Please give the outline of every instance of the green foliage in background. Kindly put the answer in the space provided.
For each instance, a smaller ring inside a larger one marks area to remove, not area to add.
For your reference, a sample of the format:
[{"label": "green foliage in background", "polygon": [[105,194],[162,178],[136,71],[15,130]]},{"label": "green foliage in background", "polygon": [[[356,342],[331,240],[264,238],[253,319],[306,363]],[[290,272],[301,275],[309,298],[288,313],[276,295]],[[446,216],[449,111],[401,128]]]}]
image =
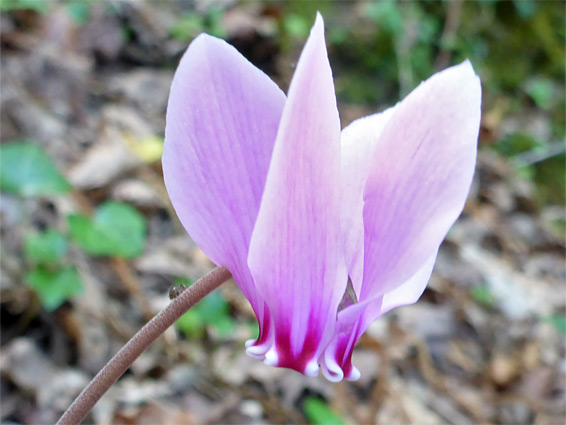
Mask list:
[{"label": "green foliage in background", "polygon": [[248,328],[250,334],[249,339],[253,339],[255,340],[259,338],[259,325],[257,321],[255,320],[251,320],[246,322],[246,324]]},{"label": "green foliage in background", "polygon": [[48,310],[53,310],[57,308],[72,296],[82,293],[84,289],[78,273],[74,266],[69,266],[64,268],[52,270],[44,266],[40,266],[32,269],[25,277],[25,280],[31,288],[35,290],[39,297],[43,306]]},{"label": "green foliage in background", "polygon": [[78,25],[83,25],[87,23],[90,17],[91,11],[92,6],[96,4],[97,0],[68,0],[64,2],[65,11],[73,21]]},{"label": "green foliage in background", "polygon": [[[108,202],[101,205],[96,211],[94,219],[78,214],[69,215],[68,222],[71,236],[83,250],[92,255],[111,256],[130,258],[137,256],[143,251],[146,238],[146,220],[140,213],[129,205],[117,202]],[[68,246],[67,236],[51,228],[45,231],[30,233],[24,236],[24,255],[30,267],[24,280],[38,295],[44,307],[49,310],[55,309],[72,296],[82,292],[83,286],[76,268],[66,261]],[[30,142],[10,142],[0,146],[0,187],[3,191],[28,197],[62,195],[70,192],[71,186],[58,171],[53,161],[38,144]]]},{"label": "green foliage in background", "polygon": [[553,326],[562,336],[566,336],[566,315],[562,314],[563,315],[557,314],[553,314],[549,316],[544,319]]},{"label": "green foliage in background", "polygon": [[203,299],[176,321],[176,327],[180,330],[189,338],[202,338],[208,328],[221,337],[225,337],[231,334],[235,328],[234,320],[230,313],[230,308],[229,304],[224,298],[219,291],[215,291]]},{"label": "green foliage in background", "polygon": [[58,195],[68,193],[71,189],[71,187],[64,177],[59,173],[53,161],[43,150],[39,145],[28,142],[12,142],[0,145],[0,186],[1,190],[25,196],[39,196]]},{"label": "green foliage in background", "polygon": [[68,222],[72,238],[83,250],[92,255],[99,256],[110,256],[132,258],[141,254],[145,245],[146,237],[146,220],[137,210],[127,204],[112,201],[105,203],[98,207],[93,218],[78,214],[68,216]]},{"label": "green foliage in background", "polygon": [[[68,241],[64,235],[52,229],[48,229],[44,232],[27,233],[24,237],[23,252],[29,267],[24,280],[37,294],[44,308],[53,311],[72,296],[79,294],[83,291],[83,286],[76,268],[65,263],[68,246]],[[24,196],[49,196],[66,194],[71,190],[71,186],[58,171],[53,161],[43,150],[39,145],[29,142],[11,142],[0,146],[0,188],[4,191]]]},{"label": "green foliage in background", "polygon": [[184,41],[189,41],[201,33],[206,33],[221,38],[226,38],[226,32],[221,24],[221,20],[224,13],[224,9],[217,5],[210,5],[204,14],[192,11],[186,12],[179,17],[170,29],[170,34],[175,38]]},{"label": "green foliage in background", "polygon": [[[511,1],[421,2],[370,1],[357,3],[289,0],[280,4],[283,10],[279,35],[282,48],[303,43],[318,9],[325,18],[328,46],[339,102],[367,105],[377,111],[394,104],[411,90],[438,70],[469,59],[482,80],[484,118],[498,108],[499,121],[490,123],[500,139],[482,149],[493,149],[516,165],[518,175],[532,180],[536,185],[541,204],[564,204],[566,200],[566,159],[564,141],[566,128],[565,63],[566,26],[564,20],[566,9],[564,2],[517,0]],[[516,123],[509,126],[511,116]]]},{"label": "green foliage in background", "polygon": [[59,2],[56,0],[0,0],[0,11],[4,12],[21,10],[22,12],[27,10],[45,14],[49,13],[53,6],[60,2],[63,5],[64,9],[72,20],[78,25],[83,25],[88,22],[90,15],[91,7],[100,0],[59,0]]},{"label": "green foliage in background", "polygon": [[478,284],[470,289],[470,294],[475,301],[482,305],[486,307],[493,307],[497,300],[495,296],[486,284]]},{"label": "green foliage in background", "polygon": [[344,425],[345,421],[338,415],[322,400],[316,397],[307,397],[304,402],[303,408],[305,416],[309,422],[314,425]]},{"label": "green foliage in background", "polygon": [[30,267],[23,280],[36,292],[44,308],[51,311],[57,308],[71,297],[82,293],[84,289],[82,282],[76,268],[72,265],[64,265],[68,247],[68,241],[64,235],[52,229],[48,229],[44,232],[35,232],[26,235],[24,241],[24,255]]},{"label": "green foliage in background", "polygon": [[47,13],[49,5],[47,0],[0,0],[0,11],[4,12],[14,10],[32,10],[41,13]]},{"label": "green foliage in background", "polygon": [[283,29],[289,36],[294,37],[298,39],[303,40],[309,35],[312,24],[311,20],[307,19],[303,16],[294,13],[290,13],[285,15],[283,19]]},{"label": "green foliage in background", "polygon": [[43,264],[56,263],[62,260],[67,253],[68,243],[64,235],[51,229],[40,233],[32,233],[27,235],[24,242],[24,252],[25,256],[30,262]]}]

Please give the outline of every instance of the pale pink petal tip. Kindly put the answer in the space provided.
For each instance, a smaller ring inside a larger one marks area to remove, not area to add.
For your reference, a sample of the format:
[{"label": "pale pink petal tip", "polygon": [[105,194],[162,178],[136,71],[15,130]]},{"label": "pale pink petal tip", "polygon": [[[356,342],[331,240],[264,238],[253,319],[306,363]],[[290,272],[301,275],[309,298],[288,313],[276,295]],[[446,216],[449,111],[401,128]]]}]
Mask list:
[{"label": "pale pink petal tip", "polygon": [[323,360],[321,363],[321,367],[323,374],[328,381],[333,382],[340,382],[344,378],[344,374],[341,368],[331,355],[328,355],[328,352],[326,352]]},{"label": "pale pink petal tip", "polygon": [[271,342],[267,342],[262,344],[257,344],[256,340],[251,339],[251,340],[246,341],[245,346],[246,344],[246,354],[254,359],[263,361],[266,357],[267,352],[272,348]]},{"label": "pale pink petal tip", "polygon": [[351,368],[349,375],[347,375],[345,379],[349,381],[356,381],[360,379],[361,375],[360,371],[356,367],[352,365]]},{"label": "pale pink petal tip", "polygon": [[307,364],[305,368],[304,375],[310,377],[314,377],[318,376],[319,372],[319,367],[316,361],[312,361]]},{"label": "pale pink petal tip", "polygon": [[278,363],[278,358],[277,353],[276,353],[274,348],[271,348],[265,355],[264,363],[269,366],[276,366]]}]

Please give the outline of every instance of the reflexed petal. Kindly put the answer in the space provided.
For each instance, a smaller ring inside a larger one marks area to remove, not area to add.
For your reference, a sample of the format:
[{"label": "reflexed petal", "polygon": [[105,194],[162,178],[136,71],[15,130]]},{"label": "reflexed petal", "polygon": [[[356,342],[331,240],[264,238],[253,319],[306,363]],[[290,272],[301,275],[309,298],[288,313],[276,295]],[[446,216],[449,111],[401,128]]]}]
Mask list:
[{"label": "reflexed petal", "polygon": [[258,211],[273,147],[286,96],[264,73],[256,68],[231,46],[219,39],[202,34],[194,40],[183,57],[173,80],[168,107],[163,162],[165,183],[174,207],[182,223],[193,239],[213,262],[228,267],[236,281],[250,301],[260,320],[264,313],[263,303],[259,299],[247,265],[249,242]]},{"label": "reflexed petal", "polygon": [[342,223],[345,240],[345,253],[349,276],[352,280],[354,289],[359,298],[363,275],[363,261],[364,239],[363,216],[363,192],[370,167],[379,165],[374,163],[372,154],[375,150],[382,130],[395,109],[391,108],[383,112],[356,120],[344,129],[341,134]]},{"label": "reflexed petal", "polygon": [[326,51],[322,18],[318,15],[310,36],[301,55],[289,91],[274,149],[261,206],[251,240],[248,263],[257,286],[269,307],[275,330],[275,346],[266,355],[266,363],[292,368],[311,376],[318,373],[317,358],[321,351],[324,338],[329,340],[334,330],[337,308],[346,287],[347,275],[343,257],[340,223],[340,159],[340,126],[331,72]]},{"label": "reflexed petal", "polygon": [[451,226],[462,210],[471,184],[475,164],[480,115],[481,93],[480,83],[469,62],[465,62],[435,75],[423,83],[395,107],[395,111],[383,130],[372,159],[375,166],[371,168],[364,192],[364,278],[360,300],[381,296],[391,291],[415,274],[436,251]]},{"label": "reflexed petal", "polygon": [[363,328],[365,311],[369,307],[377,309],[381,306],[381,299],[376,299],[355,304],[350,306],[338,313],[337,318],[336,329],[332,339],[326,348],[320,359],[322,372],[327,379],[333,382],[339,382],[344,378],[354,381],[360,377],[360,371],[352,365],[351,359],[354,346],[357,341],[366,329]]},{"label": "reflexed petal", "polygon": [[425,289],[431,274],[436,258],[436,251],[415,274],[394,290],[383,295],[364,300],[345,309],[339,313],[334,337],[321,358],[321,364],[324,375],[331,381],[336,382],[344,378],[350,380],[357,380],[361,373],[352,364],[352,355],[355,344],[371,324],[381,316],[394,308],[416,302]]}]

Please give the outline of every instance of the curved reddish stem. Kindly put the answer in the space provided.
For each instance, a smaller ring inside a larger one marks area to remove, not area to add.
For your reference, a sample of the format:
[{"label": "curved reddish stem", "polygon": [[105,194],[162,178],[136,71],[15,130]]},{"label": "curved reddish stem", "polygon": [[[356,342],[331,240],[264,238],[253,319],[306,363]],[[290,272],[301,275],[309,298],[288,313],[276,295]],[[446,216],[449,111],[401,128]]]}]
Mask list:
[{"label": "curved reddish stem", "polygon": [[79,425],[93,407],[117,379],[121,377],[124,373],[147,347],[179,318],[205,296],[211,292],[231,277],[230,271],[223,267],[217,267],[180,294],[163,310],[134,335],[126,344],[103,368],[92,380],[65,412],[56,424],[61,425]]}]

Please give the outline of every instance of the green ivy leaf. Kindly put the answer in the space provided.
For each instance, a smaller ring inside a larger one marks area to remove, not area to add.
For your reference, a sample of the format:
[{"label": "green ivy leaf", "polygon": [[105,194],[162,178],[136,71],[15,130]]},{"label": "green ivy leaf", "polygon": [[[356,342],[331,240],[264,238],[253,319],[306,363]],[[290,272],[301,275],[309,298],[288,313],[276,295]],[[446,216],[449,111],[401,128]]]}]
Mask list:
[{"label": "green ivy leaf", "polygon": [[84,251],[92,255],[101,256],[111,256],[132,258],[141,254],[145,245],[146,235],[146,222],[144,217],[135,209],[127,204],[115,202],[106,202],[98,208],[93,219],[80,215],[69,215],[68,221],[72,237]]},{"label": "green ivy leaf", "polygon": [[54,310],[71,297],[82,293],[84,289],[78,273],[74,266],[70,266],[62,269],[54,270],[50,270],[42,266],[38,266],[30,271],[25,277],[26,283],[36,292],[40,299],[43,306],[48,310]]},{"label": "green ivy leaf", "polygon": [[44,264],[54,263],[62,259],[65,255],[67,251],[68,245],[66,238],[61,234],[51,229],[45,232],[39,233],[33,233],[26,235],[24,243],[24,251],[26,257],[30,262]]},{"label": "green ivy leaf", "polygon": [[342,418],[338,415],[323,401],[316,397],[309,397],[305,399],[303,407],[305,416],[310,423],[314,425],[344,425],[345,423]]},{"label": "green ivy leaf", "polygon": [[56,167],[51,158],[43,151],[41,147],[35,144],[24,142],[12,142],[0,146],[0,188],[5,191],[20,194],[26,196],[40,196],[64,194],[69,192],[71,187],[64,177],[58,172]]}]

